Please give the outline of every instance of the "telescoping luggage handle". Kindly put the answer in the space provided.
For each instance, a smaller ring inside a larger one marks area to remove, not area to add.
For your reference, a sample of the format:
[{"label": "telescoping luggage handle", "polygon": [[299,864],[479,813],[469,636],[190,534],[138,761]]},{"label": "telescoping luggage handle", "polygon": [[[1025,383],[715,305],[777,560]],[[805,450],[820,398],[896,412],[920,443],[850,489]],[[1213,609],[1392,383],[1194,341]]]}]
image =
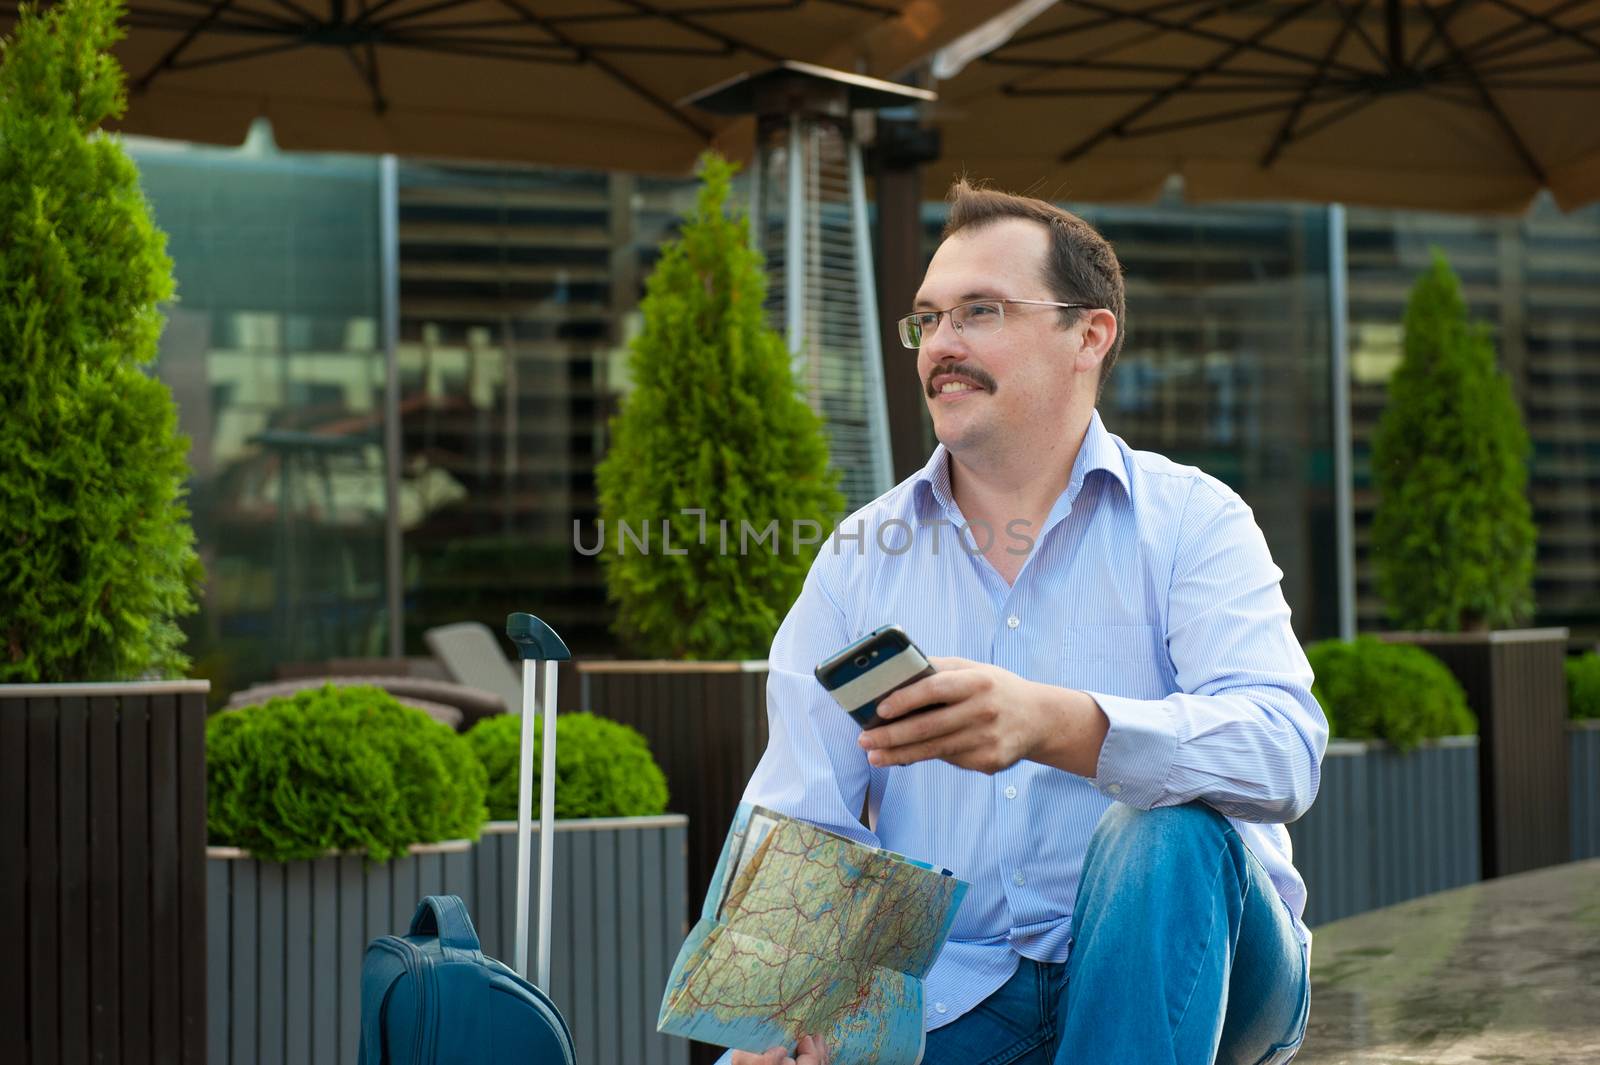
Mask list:
[{"label": "telescoping luggage handle", "polygon": [[542,759],[540,834],[540,882],[538,916],[538,950],[536,986],[549,993],[549,981],[555,777],[557,663],[571,659],[571,653],[554,631],[540,619],[527,613],[512,613],[507,617],[506,634],[516,646],[523,665],[520,757],[518,795],[518,827],[514,969],[527,980],[528,909],[530,870],[531,811],[527,799],[532,767],[535,716],[542,711],[544,733]]}]

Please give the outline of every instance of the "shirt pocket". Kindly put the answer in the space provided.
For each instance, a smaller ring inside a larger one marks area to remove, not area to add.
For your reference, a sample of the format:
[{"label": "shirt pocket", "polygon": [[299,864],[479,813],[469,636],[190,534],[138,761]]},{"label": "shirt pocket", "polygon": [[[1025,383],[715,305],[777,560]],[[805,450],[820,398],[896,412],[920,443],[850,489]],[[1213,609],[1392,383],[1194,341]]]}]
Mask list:
[{"label": "shirt pocket", "polygon": [[1160,699],[1176,690],[1163,634],[1157,627],[1146,625],[1071,625],[1063,631],[1060,652],[1062,685],[1079,690],[1138,699]]}]

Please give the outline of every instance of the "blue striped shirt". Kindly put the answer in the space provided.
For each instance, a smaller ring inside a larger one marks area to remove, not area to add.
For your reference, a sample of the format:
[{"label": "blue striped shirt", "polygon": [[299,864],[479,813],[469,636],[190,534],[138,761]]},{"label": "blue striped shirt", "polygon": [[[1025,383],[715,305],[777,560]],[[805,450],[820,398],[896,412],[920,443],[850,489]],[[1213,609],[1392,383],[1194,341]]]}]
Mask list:
[{"label": "blue striped shirt", "polygon": [[[992,566],[955,534],[965,524],[951,494],[947,452],[941,444],[924,469],[850,517],[825,542],[771,648],[768,686],[769,744],[743,798],[948,869],[971,884],[949,939],[925,983],[925,1023],[929,1030],[954,1021],[1004,984],[1020,956],[1059,962],[1067,956],[1079,876],[1090,835],[1112,800],[1144,809],[1201,799],[1228,817],[1267,870],[1304,938],[1305,887],[1293,864],[1285,823],[1304,814],[1316,795],[1328,726],[1310,691],[1312,671],[1292,630],[1277,568],[1249,508],[1231,488],[1199,470],[1129,446],[1106,430],[1094,412],[1066,489],[1054,504],[1013,586]],[[875,627],[900,624],[925,653],[993,663],[1026,678],[1091,693],[1110,721],[1094,780],[1025,760],[993,777],[937,761],[873,769],[856,741],[859,730],[813,677],[814,665]]]}]

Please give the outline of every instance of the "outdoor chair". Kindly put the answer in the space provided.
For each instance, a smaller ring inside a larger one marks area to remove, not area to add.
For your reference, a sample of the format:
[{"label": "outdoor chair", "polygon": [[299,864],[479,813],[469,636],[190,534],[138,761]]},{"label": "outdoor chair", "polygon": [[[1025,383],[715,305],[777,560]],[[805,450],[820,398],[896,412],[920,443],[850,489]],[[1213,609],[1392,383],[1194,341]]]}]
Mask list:
[{"label": "outdoor chair", "polygon": [[428,648],[454,681],[497,694],[504,702],[504,710],[519,713],[522,699],[519,675],[507,657],[502,642],[488,626],[479,622],[461,622],[427,630],[423,636]]}]

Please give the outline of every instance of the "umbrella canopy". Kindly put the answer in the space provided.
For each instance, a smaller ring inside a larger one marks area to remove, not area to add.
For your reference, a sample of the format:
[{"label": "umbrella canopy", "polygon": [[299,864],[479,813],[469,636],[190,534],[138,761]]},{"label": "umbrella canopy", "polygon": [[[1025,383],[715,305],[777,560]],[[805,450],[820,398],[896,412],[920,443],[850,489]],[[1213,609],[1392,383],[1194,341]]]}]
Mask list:
[{"label": "umbrella canopy", "polygon": [[1155,198],[1169,174],[1181,174],[1191,200],[1300,199],[1468,211],[1522,210],[1543,185],[1566,210],[1600,197],[1600,1],[1582,0],[1062,0],[940,86],[945,155],[929,177],[942,184],[957,170],[1050,197],[1100,201]]},{"label": "umbrella canopy", "polygon": [[[223,144],[240,144],[255,116],[269,117],[281,148],[375,152],[667,172],[685,172],[697,154],[736,124],[678,104],[683,97],[727,78],[789,58],[876,75],[891,75],[982,22],[988,12],[981,0],[128,0],[128,37],[115,50],[129,77],[129,110],[120,128],[126,132]],[[0,32],[10,32],[18,5],[0,2]]]}]

